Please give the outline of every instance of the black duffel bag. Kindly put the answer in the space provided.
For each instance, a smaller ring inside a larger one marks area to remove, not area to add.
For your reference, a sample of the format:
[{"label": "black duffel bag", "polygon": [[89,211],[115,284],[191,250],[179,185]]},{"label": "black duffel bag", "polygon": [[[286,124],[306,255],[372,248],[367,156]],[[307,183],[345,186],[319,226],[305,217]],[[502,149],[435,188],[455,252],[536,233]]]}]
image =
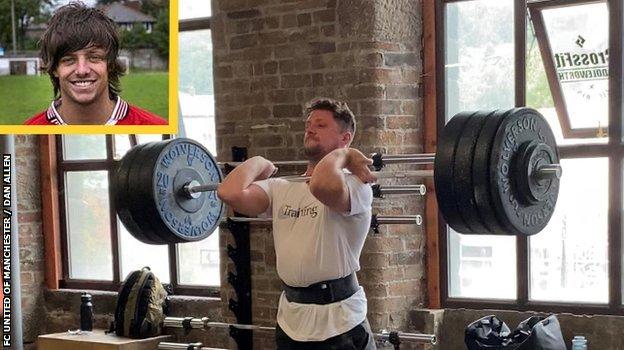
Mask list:
[{"label": "black duffel bag", "polygon": [[510,337],[511,332],[508,326],[501,320],[494,315],[489,315],[473,322],[466,327],[465,332],[465,343],[468,350],[497,349],[513,349],[512,347],[508,347],[512,341]]},{"label": "black duffel bag", "polygon": [[555,315],[547,316],[549,317],[535,316],[531,317],[521,322],[515,330],[511,332],[508,326],[494,315],[489,315],[471,323],[466,327],[465,334],[465,343],[468,350],[498,349],[503,350],[566,350],[565,342],[561,332],[559,323]]}]

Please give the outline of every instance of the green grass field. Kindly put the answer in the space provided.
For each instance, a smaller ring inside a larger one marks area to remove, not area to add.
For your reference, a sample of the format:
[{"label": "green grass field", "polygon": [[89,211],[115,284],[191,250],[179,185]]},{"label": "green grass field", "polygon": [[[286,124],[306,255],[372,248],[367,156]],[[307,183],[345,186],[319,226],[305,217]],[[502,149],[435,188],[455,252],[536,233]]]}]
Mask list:
[{"label": "green grass field", "polygon": [[[0,76],[0,99],[2,107],[0,111],[0,124],[7,125],[16,125],[21,124],[27,119],[48,107],[53,97],[53,88],[47,75],[39,76]],[[121,78],[122,97],[131,104],[152,112],[168,120],[168,72],[133,72]]]}]

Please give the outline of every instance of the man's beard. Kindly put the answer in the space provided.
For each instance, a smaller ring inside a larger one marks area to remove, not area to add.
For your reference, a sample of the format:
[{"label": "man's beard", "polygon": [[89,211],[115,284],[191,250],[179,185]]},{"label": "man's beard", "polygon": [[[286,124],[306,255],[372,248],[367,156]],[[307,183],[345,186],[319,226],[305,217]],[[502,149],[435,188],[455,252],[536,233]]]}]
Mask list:
[{"label": "man's beard", "polygon": [[305,146],[304,149],[304,154],[305,156],[309,161],[316,162],[320,161],[325,155],[320,145],[317,145],[313,146]]}]

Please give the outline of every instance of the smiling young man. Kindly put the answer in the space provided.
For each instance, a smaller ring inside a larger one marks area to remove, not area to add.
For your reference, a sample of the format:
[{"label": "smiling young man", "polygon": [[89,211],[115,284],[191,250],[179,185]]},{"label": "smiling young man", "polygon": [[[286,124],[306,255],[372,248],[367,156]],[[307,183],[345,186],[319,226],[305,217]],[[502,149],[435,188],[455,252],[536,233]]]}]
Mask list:
[{"label": "smiling young man", "polygon": [[355,132],[355,117],[346,103],[324,98],[311,101],[306,110],[304,149],[308,162],[306,175],[311,177],[310,182],[291,182],[278,178],[269,178],[276,168],[271,162],[260,156],[251,158],[235,168],[218,187],[218,196],[236,211],[251,216],[265,213],[273,217],[273,236],[276,254],[277,274],[283,282],[283,292],[279,300],[277,315],[276,346],[278,350],[304,350],[308,349],[341,350],[375,350],[373,335],[367,320],[367,300],[363,289],[359,284],[355,273],[360,269],[359,258],[370,226],[372,193],[369,183],[376,180],[368,167],[373,162],[356,149],[349,147]]},{"label": "smiling young man", "polygon": [[168,124],[166,120],[140,108],[130,105],[119,96],[120,89],[120,80],[123,70],[118,62],[119,40],[115,23],[98,9],[87,7],[83,4],[74,2],[60,8],[55,13],[42,37],[40,55],[43,69],[49,74],[54,90],[54,99],[49,108],[27,120],[24,124],[31,125],[158,125]]}]

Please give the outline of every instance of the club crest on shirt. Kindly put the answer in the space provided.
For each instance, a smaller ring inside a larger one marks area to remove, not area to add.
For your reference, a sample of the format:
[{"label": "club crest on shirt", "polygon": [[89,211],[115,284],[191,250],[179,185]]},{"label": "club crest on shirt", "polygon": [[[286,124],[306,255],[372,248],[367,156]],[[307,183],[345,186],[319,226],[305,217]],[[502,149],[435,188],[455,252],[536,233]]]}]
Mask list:
[{"label": "club crest on shirt", "polygon": [[315,218],[318,214],[318,207],[317,205],[310,207],[298,208],[294,208],[291,206],[286,204],[279,209],[279,213],[278,217],[282,219],[291,218],[297,218],[306,216],[310,216],[311,218]]}]

